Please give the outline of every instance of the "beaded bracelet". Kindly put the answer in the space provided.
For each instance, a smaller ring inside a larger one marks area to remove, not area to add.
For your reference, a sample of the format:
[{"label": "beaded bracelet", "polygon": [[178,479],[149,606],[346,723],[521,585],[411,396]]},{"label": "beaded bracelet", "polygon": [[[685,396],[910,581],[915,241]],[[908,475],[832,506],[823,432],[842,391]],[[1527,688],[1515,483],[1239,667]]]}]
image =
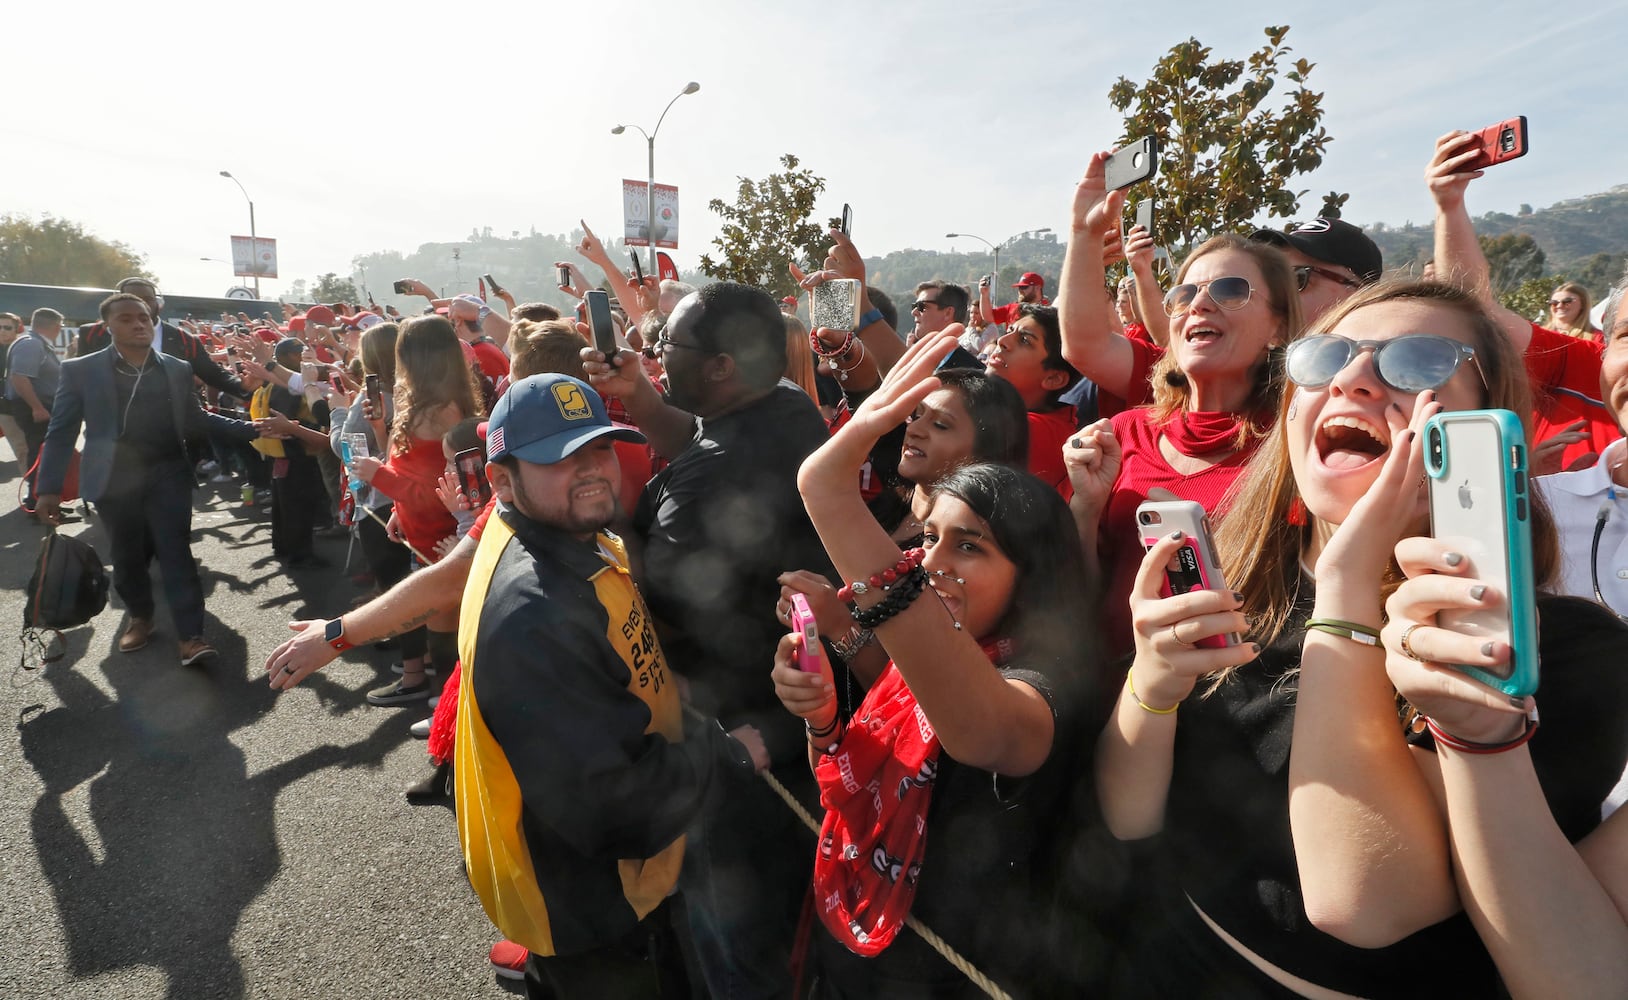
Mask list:
[{"label": "beaded bracelet", "polygon": [[873,630],[903,611],[927,589],[927,574],[919,565],[913,567],[891,588],[881,602],[868,609],[856,609],[852,612],[854,621],[862,627]]},{"label": "beaded bracelet", "polygon": [[1365,646],[1376,647],[1380,644],[1380,635],[1379,631],[1356,622],[1335,619],[1313,618],[1307,621],[1305,629],[1321,631],[1344,638]]},{"label": "beaded bracelet", "polygon": [[811,331],[809,336],[812,352],[822,358],[830,359],[847,356],[855,342],[856,336],[854,332],[848,331],[839,347],[831,351],[824,350],[824,344],[815,332]]},{"label": "beaded bracelet", "polygon": [[1526,717],[1524,730],[1511,740],[1497,744],[1489,744],[1467,741],[1453,735],[1442,729],[1431,718],[1425,717],[1426,725],[1436,743],[1461,753],[1476,755],[1489,755],[1501,753],[1520,747],[1529,742],[1537,730],[1539,725],[1536,710]]},{"label": "beaded bracelet", "polygon": [[902,553],[898,562],[883,571],[871,575],[867,581],[856,581],[839,589],[836,595],[845,603],[852,603],[854,597],[869,594],[874,588],[886,592],[894,582],[921,565],[925,554],[924,548],[913,548]]}]

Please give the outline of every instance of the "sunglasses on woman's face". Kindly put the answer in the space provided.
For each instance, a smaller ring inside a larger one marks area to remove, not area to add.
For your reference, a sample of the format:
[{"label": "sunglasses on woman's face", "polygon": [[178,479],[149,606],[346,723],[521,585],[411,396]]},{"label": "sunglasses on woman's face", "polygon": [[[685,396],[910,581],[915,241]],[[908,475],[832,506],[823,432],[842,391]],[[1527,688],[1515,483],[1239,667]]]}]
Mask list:
[{"label": "sunglasses on woman's face", "polygon": [[1564,297],[1549,300],[1549,307],[1553,309],[1574,304],[1579,300],[1573,297]]},{"label": "sunglasses on woman's face", "polygon": [[1289,346],[1285,358],[1285,370],[1289,379],[1302,388],[1314,389],[1326,386],[1363,351],[1371,351],[1375,370],[1381,382],[1390,388],[1407,393],[1438,389],[1450,380],[1462,362],[1468,359],[1473,363],[1485,386],[1486,382],[1473,348],[1451,338],[1427,334],[1410,334],[1383,341],[1353,340],[1339,335],[1325,334],[1300,339]]},{"label": "sunglasses on woman's face", "polygon": [[1226,275],[1204,282],[1179,284],[1170,289],[1164,297],[1164,309],[1170,317],[1180,316],[1188,310],[1200,291],[1207,291],[1212,302],[1221,309],[1232,311],[1243,308],[1250,300],[1253,290],[1247,278]]}]

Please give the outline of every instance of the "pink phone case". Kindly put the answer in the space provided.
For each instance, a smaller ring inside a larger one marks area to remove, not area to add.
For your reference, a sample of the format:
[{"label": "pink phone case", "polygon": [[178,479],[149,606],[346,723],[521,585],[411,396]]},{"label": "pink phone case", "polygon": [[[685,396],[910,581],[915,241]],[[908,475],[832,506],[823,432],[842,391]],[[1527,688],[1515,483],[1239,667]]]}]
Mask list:
[{"label": "pink phone case", "polygon": [[818,628],[813,614],[804,595],[794,593],[791,597],[791,608],[790,617],[793,628],[801,632],[804,640],[798,654],[798,666],[803,672],[819,673],[821,669],[819,654],[815,652],[819,647],[819,637]]}]

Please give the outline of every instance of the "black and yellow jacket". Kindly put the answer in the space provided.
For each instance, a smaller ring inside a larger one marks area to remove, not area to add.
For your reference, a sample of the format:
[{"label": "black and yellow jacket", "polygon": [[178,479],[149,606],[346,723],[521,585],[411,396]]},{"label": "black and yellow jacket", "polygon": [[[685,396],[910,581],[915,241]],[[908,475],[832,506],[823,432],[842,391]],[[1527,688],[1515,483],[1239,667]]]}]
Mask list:
[{"label": "black and yellow jacket", "polygon": [[504,935],[542,956],[573,954],[615,942],[671,893],[683,856],[683,832],[705,800],[718,767],[750,767],[743,748],[716,726],[698,727],[685,740],[679,697],[643,601],[629,576],[624,545],[607,533],[588,543],[502,508],[487,523],[463,594],[459,639],[462,673],[457,724],[457,816],[469,878],[491,920]]}]

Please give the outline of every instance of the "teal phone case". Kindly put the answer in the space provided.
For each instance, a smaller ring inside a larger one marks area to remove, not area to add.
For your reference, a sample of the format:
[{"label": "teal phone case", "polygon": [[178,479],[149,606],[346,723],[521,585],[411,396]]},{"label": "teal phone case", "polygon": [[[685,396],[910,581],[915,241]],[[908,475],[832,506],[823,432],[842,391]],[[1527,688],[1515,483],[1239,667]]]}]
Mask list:
[{"label": "teal phone case", "polygon": [[1449,542],[1471,560],[1471,575],[1498,589],[1506,597],[1505,607],[1496,611],[1442,613],[1443,624],[1468,633],[1507,642],[1513,650],[1506,675],[1475,666],[1448,664],[1481,682],[1511,696],[1522,697],[1536,692],[1539,681],[1535,587],[1533,575],[1527,454],[1523,424],[1513,412],[1499,409],[1440,412],[1426,423],[1424,441],[1433,538]]}]

